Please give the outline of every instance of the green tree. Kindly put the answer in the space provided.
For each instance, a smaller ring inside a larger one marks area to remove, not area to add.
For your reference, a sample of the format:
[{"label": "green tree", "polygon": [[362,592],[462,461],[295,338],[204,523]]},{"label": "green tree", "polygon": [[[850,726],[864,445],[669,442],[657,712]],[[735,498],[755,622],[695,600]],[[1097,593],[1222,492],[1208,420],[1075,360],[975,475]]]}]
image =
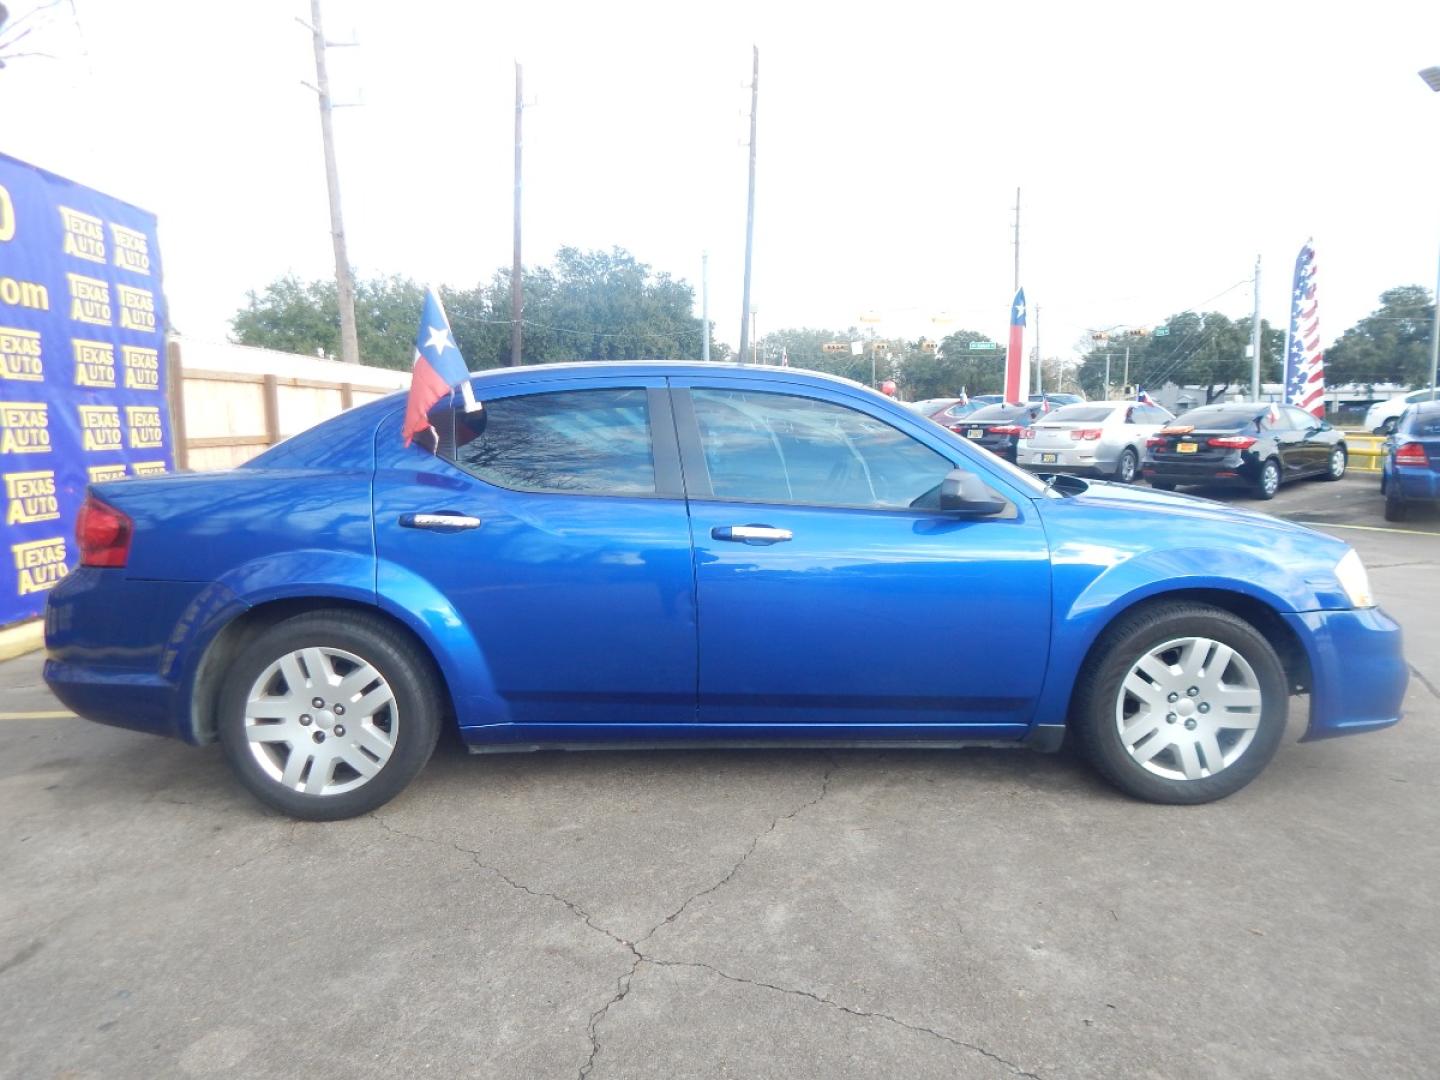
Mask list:
[{"label": "green tree", "polygon": [[[260,294],[250,291],[246,305],[232,319],[232,330],[238,343],[297,353],[339,355],[339,319],[336,287],[333,280],[302,282],[291,276],[272,281]],[[359,281],[356,286],[356,321],[361,355],[365,362],[380,366],[407,369],[411,363],[423,288],[409,279],[398,276]]]},{"label": "green tree", "polygon": [[[1183,312],[1166,319],[1167,334],[1157,337],[1149,334],[1129,336],[1094,346],[1086,355],[1077,373],[1081,386],[1092,399],[1105,395],[1106,359],[1109,355],[1109,393],[1117,395],[1142,385],[1154,390],[1169,383],[1204,388],[1207,404],[1219,399],[1233,387],[1249,387],[1253,365],[1247,354],[1252,326],[1248,318],[1233,320],[1220,312]],[[1280,375],[1285,334],[1262,320],[1261,375],[1263,381],[1277,381]],[[1127,388],[1125,354],[1128,346],[1129,355]]]},{"label": "green tree", "polygon": [[1351,383],[1370,385],[1381,383],[1398,383],[1417,388],[1428,385],[1430,369],[1430,338],[1434,317],[1434,305],[1427,290],[1417,284],[1389,289],[1380,296],[1381,306],[1344,332],[1325,354],[1326,382],[1333,385]]}]

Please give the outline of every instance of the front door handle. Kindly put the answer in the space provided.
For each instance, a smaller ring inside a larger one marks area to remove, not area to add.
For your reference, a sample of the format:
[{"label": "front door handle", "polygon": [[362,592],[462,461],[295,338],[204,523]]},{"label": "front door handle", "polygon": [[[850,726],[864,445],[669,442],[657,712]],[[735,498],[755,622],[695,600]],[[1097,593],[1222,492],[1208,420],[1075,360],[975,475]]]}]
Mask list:
[{"label": "front door handle", "polygon": [[759,544],[770,544],[792,540],[793,536],[791,530],[761,525],[736,525],[734,526],[719,526],[712,528],[711,535],[714,540]]},{"label": "front door handle", "polygon": [[399,523],[402,527],[443,532],[455,532],[478,528],[483,524],[480,518],[449,511],[440,511],[427,513],[405,513],[400,516]]}]

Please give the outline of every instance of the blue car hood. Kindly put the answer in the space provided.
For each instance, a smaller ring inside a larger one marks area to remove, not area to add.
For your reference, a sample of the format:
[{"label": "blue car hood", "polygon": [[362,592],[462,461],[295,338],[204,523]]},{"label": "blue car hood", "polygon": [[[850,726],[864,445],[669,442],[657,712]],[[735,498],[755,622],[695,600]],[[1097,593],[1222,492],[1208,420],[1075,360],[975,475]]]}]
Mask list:
[{"label": "blue car hood", "polygon": [[1320,545],[1331,544],[1342,555],[1346,546],[1343,542],[1316,532],[1308,527],[1252,509],[1191,495],[1160,491],[1152,488],[1101,481],[1088,481],[1084,493],[1068,496],[1070,500],[1104,511],[1132,514],[1143,513],[1158,515],[1169,521],[1186,519],[1244,529],[1261,528],[1291,534],[1301,534],[1313,537]]}]

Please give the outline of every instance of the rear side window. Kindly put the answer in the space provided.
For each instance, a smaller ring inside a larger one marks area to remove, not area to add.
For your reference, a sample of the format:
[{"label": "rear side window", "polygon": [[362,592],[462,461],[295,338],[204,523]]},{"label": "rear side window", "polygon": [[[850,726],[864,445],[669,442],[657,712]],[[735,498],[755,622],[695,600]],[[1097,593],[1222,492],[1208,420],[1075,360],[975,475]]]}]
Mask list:
[{"label": "rear side window", "polygon": [[690,391],[713,495],[721,499],[854,507],[907,508],[938,487],[953,465],[950,460],[886,423],[854,409],[795,395],[696,388]]},{"label": "rear side window", "polygon": [[443,430],[438,452],[464,470],[494,485],[523,491],[618,495],[648,495],[657,492],[646,389],[625,388],[551,392],[489,400],[479,413],[452,412],[453,436]]},{"label": "rear side window", "polygon": [[1255,418],[1252,412],[1202,407],[1183,414],[1179,419],[1179,423],[1203,430],[1240,431],[1255,429]]},{"label": "rear side window", "polygon": [[1415,437],[1433,437],[1440,436],[1440,410],[1427,410],[1423,413],[1411,412],[1402,428],[1404,433]]}]

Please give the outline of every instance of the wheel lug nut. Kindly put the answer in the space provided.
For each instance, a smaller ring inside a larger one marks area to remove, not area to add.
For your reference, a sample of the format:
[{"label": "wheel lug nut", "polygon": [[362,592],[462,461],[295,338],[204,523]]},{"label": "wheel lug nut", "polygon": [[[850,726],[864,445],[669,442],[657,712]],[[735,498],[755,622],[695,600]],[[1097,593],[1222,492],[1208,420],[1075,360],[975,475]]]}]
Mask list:
[{"label": "wheel lug nut", "polygon": [[332,732],[338,737],[345,735],[345,729],[343,725],[336,724]]},{"label": "wheel lug nut", "polygon": [[1198,687],[1191,686],[1193,687],[1188,688],[1187,693],[1188,697],[1193,697],[1197,696],[1199,692]]},{"label": "wheel lug nut", "polygon": [[1168,701],[1173,704],[1179,700],[1179,694],[1175,692],[1171,692],[1168,696]]},{"label": "wheel lug nut", "polygon": [[1198,706],[1198,710],[1201,714],[1210,712],[1210,706],[1208,702],[1201,702]]},{"label": "wheel lug nut", "polygon": [[303,714],[299,717],[299,721],[302,726],[309,726],[312,722],[312,717],[307,714]]},{"label": "wheel lug nut", "polygon": [[322,709],[324,706],[324,702],[322,698],[317,697],[312,700],[312,706],[317,709]]},{"label": "wheel lug nut", "polygon": [[315,731],[312,736],[314,743],[323,743],[326,737],[325,733],[322,731]]},{"label": "wheel lug nut", "polygon": [[1176,713],[1172,712],[1167,714],[1166,719],[1167,723],[1176,723],[1178,718]]},{"label": "wheel lug nut", "polygon": [[342,705],[336,704],[332,711],[337,716],[343,716],[345,713],[345,709]]},{"label": "wheel lug nut", "polygon": [[1186,720],[1184,725],[1187,730],[1195,730],[1197,726],[1197,722],[1192,718]]}]

